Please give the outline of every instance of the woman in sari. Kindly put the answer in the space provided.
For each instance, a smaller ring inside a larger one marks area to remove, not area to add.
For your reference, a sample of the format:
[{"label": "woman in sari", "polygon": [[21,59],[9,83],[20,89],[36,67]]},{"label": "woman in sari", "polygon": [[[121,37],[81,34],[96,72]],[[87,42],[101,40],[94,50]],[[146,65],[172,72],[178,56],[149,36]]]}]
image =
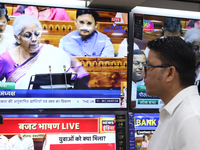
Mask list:
[{"label": "woman in sari", "polygon": [[13,16],[19,16],[23,14],[28,15],[34,16],[36,19],[43,20],[58,20],[67,21],[71,21],[70,17],[69,16],[65,10],[66,9],[58,8],[48,7],[30,6],[18,5],[13,14]]},{"label": "woman in sari", "polygon": [[191,43],[193,47],[193,49],[196,55],[196,79],[195,84],[198,85],[199,92],[200,90],[200,29],[195,28],[191,28],[193,29],[189,29],[185,34],[185,38],[184,36],[185,41]]},{"label": "woman in sari", "polygon": [[78,62],[78,61],[59,48],[46,44],[42,44],[40,43],[42,31],[42,27],[39,21],[32,16],[28,15],[22,15],[15,18],[13,25],[14,35],[17,41],[15,47],[10,49],[6,52],[0,55],[0,81],[5,77],[7,82],[15,82],[15,89],[27,89],[31,76],[36,74],[55,73],[63,73],[64,71],[69,72],[78,72],[78,78],[82,78],[89,75],[84,69]]}]

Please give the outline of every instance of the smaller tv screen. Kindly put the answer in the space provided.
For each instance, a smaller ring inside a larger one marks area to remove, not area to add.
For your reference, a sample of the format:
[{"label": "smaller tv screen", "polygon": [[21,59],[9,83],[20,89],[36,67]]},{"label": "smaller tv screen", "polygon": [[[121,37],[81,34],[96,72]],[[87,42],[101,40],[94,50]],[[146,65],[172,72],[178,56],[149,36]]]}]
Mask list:
[{"label": "smaller tv screen", "polygon": [[130,112],[129,115],[129,149],[138,150],[142,149],[146,150],[148,146],[149,140],[150,142],[151,137],[155,130],[158,125],[159,119],[160,114],[158,113],[136,113]]},{"label": "smaller tv screen", "polygon": [[135,13],[134,16],[134,49],[139,49],[143,52],[136,54],[134,54],[133,58],[133,62],[132,83],[131,108],[144,108],[157,109],[161,107],[164,103],[162,101],[159,97],[151,96],[147,95],[145,85],[145,80],[142,76],[142,73],[144,69],[144,64],[146,64],[146,60],[148,56],[149,52],[149,48],[147,46],[148,41],[154,40],[158,38],[163,38],[169,36],[180,36],[183,40],[185,35],[185,34],[189,29],[194,28],[198,28],[200,27],[196,25],[200,22],[197,20],[190,19],[184,18],[177,18],[176,15],[170,17],[153,15],[139,14]]},{"label": "smaller tv screen", "polygon": [[116,150],[116,134],[115,119],[115,115],[68,115],[63,114],[57,115],[38,115],[34,114],[28,115],[12,115],[4,114],[3,117],[3,123],[0,128],[0,145],[1,149],[19,149],[50,150],[54,150],[79,149],[84,150],[95,149],[100,150],[104,149],[109,150]]}]

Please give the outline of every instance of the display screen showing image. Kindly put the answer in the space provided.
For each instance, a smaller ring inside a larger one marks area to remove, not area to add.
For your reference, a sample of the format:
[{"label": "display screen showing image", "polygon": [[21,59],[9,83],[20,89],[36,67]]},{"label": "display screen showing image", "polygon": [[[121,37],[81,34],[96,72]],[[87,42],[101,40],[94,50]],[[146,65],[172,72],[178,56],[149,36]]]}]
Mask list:
[{"label": "display screen showing image", "polygon": [[1,149],[23,149],[46,150],[53,150],[80,149],[84,150],[93,149],[102,150],[100,149],[112,150],[116,150],[116,136],[115,119],[115,115],[61,115],[38,115],[34,114],[30,115],[2,115],[4,119],[4,123],[1,125],[0,132],[1,132],[0,139],[0,145]]},{"label": "display screen showing image", "polygon": [[[147,95],[144,80],[142,73],[144,69],[144,65],[146,64],[146,60],[148,56],[149,50],[147,46],[148,41],[153,40],[158,38],[162,38],[170,36],[179,36],[184,40],[193,44],[194,48],[194,51],[196,51],[197,55],[197,68],[198,68],[199,64],[198,55],[199,55],[195,47],[198,47],[198,42],[194,43],[194,42],[199,40],[199,38],[196,38],[196,40],[191,41],[192,37],[194,37],[196,33],[200,33],[195,30],[199,30],[199,21],[190,19],[178,18],[174,16],[172,17],[158,16],[152,15],[138,14],[134,14],[135,25],[134,32],[134,44],[139,50],[134,50],[133,61],[132,84],[131,107],[134,108],[160,108],[163,104],[162,100],[158,97],[152,96]],[[196,83],[197,85],[199,80],[198,69],[197,70],[197,74]]]},{"label": "display screen showing image", "polygon": [[58,8],[46,6],[25,5],[15,4],[1,4],[1,9],[6,13],[2,15],[2,27],[0,56],[0,100],[1,104],[0,109],[8,109],[12,108],[19,109],[45,109],[54,108],[59,109],[72,108],[127,108],[126,95],[123,94],[127,79],[127,57],[128,13],[124,12],[103,11],[94,9]]},{"label": "display screen showing image", "polygon": [[136,113],[130,112],[129,115],[129,148],[135,150],[146,150],[148,146],[150,140],[154,132],[157,127],[159,122],[159,118],[160,114],[158,113]]}]

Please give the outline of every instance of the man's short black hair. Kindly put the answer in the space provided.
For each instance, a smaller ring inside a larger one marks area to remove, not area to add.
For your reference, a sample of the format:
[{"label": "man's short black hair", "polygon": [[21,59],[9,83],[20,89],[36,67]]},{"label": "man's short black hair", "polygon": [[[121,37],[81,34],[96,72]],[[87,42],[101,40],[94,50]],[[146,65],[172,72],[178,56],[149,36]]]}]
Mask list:
[{"label": "man's short black hair", "polygon": [[165,19],[163,25],[163,30],[162,28],[161,34],[164,35],[164,32],[167,31],[173,33],[175,33],[180,32],[182,36],[183,33],[182,28],[182,24],[180,20],[181,19],[176,18],[172,18],[168,17],[166,18]]},{"label": "man's short black hair", "polygon": [[98,12],[93,10],[85,9],[78,9],[76,13],[76,18],[78,18],[78,16],[85,14],[91,14],[93,17],[96,23],[97,19],[98,21],[99,16]]},{"label": "man's short black hair", "polygon": [[175,67],[179,73],[180,80],[181,86],[186,87],[192,85],[194,85],[196,75],[195,71],[196,63],[196,59],[195,54],[190,43],[186,43],[183,39],[177,36],[172,36],[170,37],[164,38],[160,38],[148,42],[148,48],[156,53],[159,59],[161,60],[163,66],[164,65],[170,65]]},{"label": "man's short black hair", "polygon": [[10,20],[9,16],[8,15],[8,11],[5,5],[6,4],[1,3],[0,6],[0,18],[2,18],[5,14],[5,16],[7,20],[8,23]]}]

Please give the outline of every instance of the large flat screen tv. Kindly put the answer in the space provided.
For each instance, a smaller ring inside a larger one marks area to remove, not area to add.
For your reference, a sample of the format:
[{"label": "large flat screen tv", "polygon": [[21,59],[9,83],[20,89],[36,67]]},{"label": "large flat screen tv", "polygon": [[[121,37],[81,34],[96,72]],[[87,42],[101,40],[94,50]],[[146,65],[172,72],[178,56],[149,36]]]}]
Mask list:
[{"label": "large flat screen tv", "polygon": [[[20,52],[24,50],[20,49],[23,45],[21,41],[15,41],[15,45],[9,45],[6,51],[1,53],[1,58],[5,58],[2,55],[11,56],[10,60],[14,67],[11,73],[5,72],[1,69],[0,96],[1,109],[63,109],[94,109],[98,108],[117,109],[127,109],[126,95],[127,83],[127,58],[128,18],[129,12],[122,12],[92,9],[83,9],[56,7],[29,5],[18,4],[16,3],[10,4],[5,4],[7,8],[10,20],[6,25],[14,29],[15,34],[18,29],[13,23],[15,23],[15,19],[25,15],[29,15],[36,18],[41,24],[42,32],[29,31],[24,34],[24,29],[18,34],[23,34],[19,39],[27,38],[29,40],[33,37],[40,38],[40,50],[30,58],[19,63],[22,56]],[[86,14],[77,16],[79,10],[96,11],[99,16],[95,22],[94,16]],[[16,25],[26,22],[28,27],[28,20],[22,20],[18,22],[16,20]],[[14,55],[11,54],[10,49],[16,49],[17,46],[19,48]],[[9,38],[6,43],[11,42]],[[51,49],[55,49],[51,53]],[[81,31],[77,32],[79,28]],[[44,52],[46,47],[46,53]]]},{"label": "large flat screen tv", "polygon": [[91,149],[95,149],[99,150],[101,149],[112,150],[116,150],[120,147],[126,147],[125,142],[117,143],[122,139],[117,135],[119,131],[120,135],[125,137],[125,134],[122,134],[121,130],[122,126],[117,127],[116,123],[123,124],[117,121],[117,115],[111,114],[72,114],[68,115],[64,114],[55,115],[44,114],[40,115],[36,114],[3,114],[4,122],[1,126],[0,130],[1,134],[1,141],[0,145],[2,149],[23,149],[46,150],[52,150],[79,149],[86,150]]}]

